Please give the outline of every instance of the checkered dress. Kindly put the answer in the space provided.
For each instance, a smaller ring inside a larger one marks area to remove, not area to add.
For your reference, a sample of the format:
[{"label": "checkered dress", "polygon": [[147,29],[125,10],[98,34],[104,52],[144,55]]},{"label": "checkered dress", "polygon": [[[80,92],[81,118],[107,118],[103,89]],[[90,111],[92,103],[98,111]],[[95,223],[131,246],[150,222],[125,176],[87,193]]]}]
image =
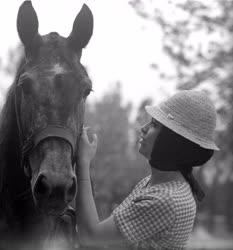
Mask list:
[{"label": "checkered dress", "polygon": [[133,249],[150,249],[163,250],[167,249],[171,250],[184,249],[189,236],[192,230],[196,212],[196,203],[193,197],[189,184],[185,182],[177,181],[173,181],[155,185],[147,186],[150,176],[148,176],[138,183],[131,193],[113,212],[114,220],[117,227],[127,242],[131,245]]}]

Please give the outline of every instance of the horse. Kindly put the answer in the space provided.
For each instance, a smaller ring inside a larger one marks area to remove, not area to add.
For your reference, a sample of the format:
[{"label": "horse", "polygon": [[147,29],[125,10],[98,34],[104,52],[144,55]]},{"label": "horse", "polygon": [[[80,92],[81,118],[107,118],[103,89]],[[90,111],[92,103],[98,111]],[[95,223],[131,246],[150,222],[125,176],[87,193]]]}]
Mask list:
[{"label": "horse", "polygon": [[83,127],[85,107],[85,102],[92,89],[92,83],[85,68],[80,61],[83,49],[88,44],[93,32],[93,15],[88,6],[84,4],[74,20],[72,31],[69,36],[65,38],[54,32],[41,36],[38,31],[39,24],[37,14],[30,1],[24,1],[19,8],[17,18],[17,29],[19,37],[24,47],[24,58],[18,69],[14,82],[10,87],[0,117],[0,249],[19,249],[30,246],[34,249],[42,249],[45,243],[52,239],[58,240],[64,236],[65,242],[70,242],[67,237],[74,239],[70,235],[75,227],[74,218],[74,210],[70,205],[76,196],[77,188],[77,175],[76,177],[78,143]]}]

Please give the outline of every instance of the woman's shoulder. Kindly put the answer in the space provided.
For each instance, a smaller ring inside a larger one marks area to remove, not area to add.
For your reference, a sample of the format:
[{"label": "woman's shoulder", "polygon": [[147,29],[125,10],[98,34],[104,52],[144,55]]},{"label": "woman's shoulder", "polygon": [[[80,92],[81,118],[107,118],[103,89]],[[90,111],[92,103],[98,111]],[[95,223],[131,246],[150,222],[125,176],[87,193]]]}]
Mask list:
[{"label": "woman's shoulder", "polygon": [[135,185],[134,189],[137,189],[146,187],[151,177],[151,175],[149,175],[143,178]]},{"label": "woman's shoulder", "polygon": [[195,207],[195,201],[193,197],[192,192],[188,183],[184,181],[174,181],[166,182],[154,185],[149,185],[149,182],[152,175],[148,175],[138,182],[129,195],[123,202],[120,207],[122,208],[129,205],[130,203],[140,207],[158,207],[158,206],[162,208],[166,207],[170,207],[170,209],[175,210],[177,206],[180,207],[181,203]]},{"label": "woman's shoulder", "polygon": [[162,204],[170,203],[170,206],[174,206],[179,205],[181,201],[186,201],[186,203],[191,203],[195,204],[195,201],[193,197],[191,189],[188,183],[184,181],[174,181],[153,185],[146,187],[145,185],[149,180],[149,175],[144,181],[144,189],[142,184],[142,187],[135,197],[134,200],[138,200],[136,201],[143,200],[150,200],[152,204],[155,203],[159,202]]},{"label": "woman's shoulder", "polygon": [[146,190],[147,192],[156,193],[154,194],[158,193],[170,196],[173,196],[180,193],[184,193],[191,194],[191,190],[190,185],[185,181],[175,180],[173,181],[165,182],[158,184],[148,186],[147,190]]},{"label": "woman's shoulder", "polygon": [[162,184],[150,185],[152,186],[147,185],[150,179],[150,176],[145,177],[142,181],[140,186],[139,184],[137,190],[139,191],[135,193],[133,200],[134,203],[137,203],[141,205],[152,206],[157,206],[159,205],[163,207],[168,205],[172,207],[174,202],[173,197],[173,193],[175,189],[168,186],[170,185],[166,184]]}]

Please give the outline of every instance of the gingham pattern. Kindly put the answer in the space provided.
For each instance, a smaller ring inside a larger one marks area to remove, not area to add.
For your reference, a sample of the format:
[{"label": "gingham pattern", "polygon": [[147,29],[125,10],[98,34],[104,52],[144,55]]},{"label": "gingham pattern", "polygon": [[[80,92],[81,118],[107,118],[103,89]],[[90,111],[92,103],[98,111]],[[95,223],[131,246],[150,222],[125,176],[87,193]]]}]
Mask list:
[{"label": "gingham pattern", "polygon": [[117,227],[122,234],[128,244],[129,244],[135,249],[152,249],[161,250],[167,249],[171,250],[184,249],[185,245],[192,230],[196,211],[196,204],[191,191],[189,184],[185,182],[177,181],[168,182],[146,187],[150,177],[150,175],[138,183],[131,193],[113,212],[114,220]]}]

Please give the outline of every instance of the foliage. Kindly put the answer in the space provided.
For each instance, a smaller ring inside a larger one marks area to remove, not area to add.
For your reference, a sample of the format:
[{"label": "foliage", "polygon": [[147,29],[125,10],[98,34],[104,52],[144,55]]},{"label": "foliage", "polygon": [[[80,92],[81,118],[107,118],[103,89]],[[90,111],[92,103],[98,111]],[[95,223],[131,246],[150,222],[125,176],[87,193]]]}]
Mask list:
[{"label": "foliage", "polygon": [[8,52],[8,60],[7,58],[8,64],[3,67],[3,71],[7,74],[13,76],[15,75],[17,69],[20,64],[21,61],[23,57],[23,48],[21,44],[17,46],[15,47],[17,48],[10,49]]},{"label": "foliage", "polygon": [[180,88],[192,88],[206,81],[210,81],[217,84],[221,81],[226,81],[226,72],[229,77],[229,68],[232,62],[232,46],[231,41],[232,23],[232,1],[220,1],[216,0],[209,2],[194,1],[192,0],[171,2],[173,1],[166,1],[161,9],[160,3],[147,0],[132,0],[131,4],[135,9],[139,15],[150,20],[157,22],[161,27],[163,31],[163,50],[169,55],[176,67],[177,74],[174,77],[175,81],[177,78]]}]

